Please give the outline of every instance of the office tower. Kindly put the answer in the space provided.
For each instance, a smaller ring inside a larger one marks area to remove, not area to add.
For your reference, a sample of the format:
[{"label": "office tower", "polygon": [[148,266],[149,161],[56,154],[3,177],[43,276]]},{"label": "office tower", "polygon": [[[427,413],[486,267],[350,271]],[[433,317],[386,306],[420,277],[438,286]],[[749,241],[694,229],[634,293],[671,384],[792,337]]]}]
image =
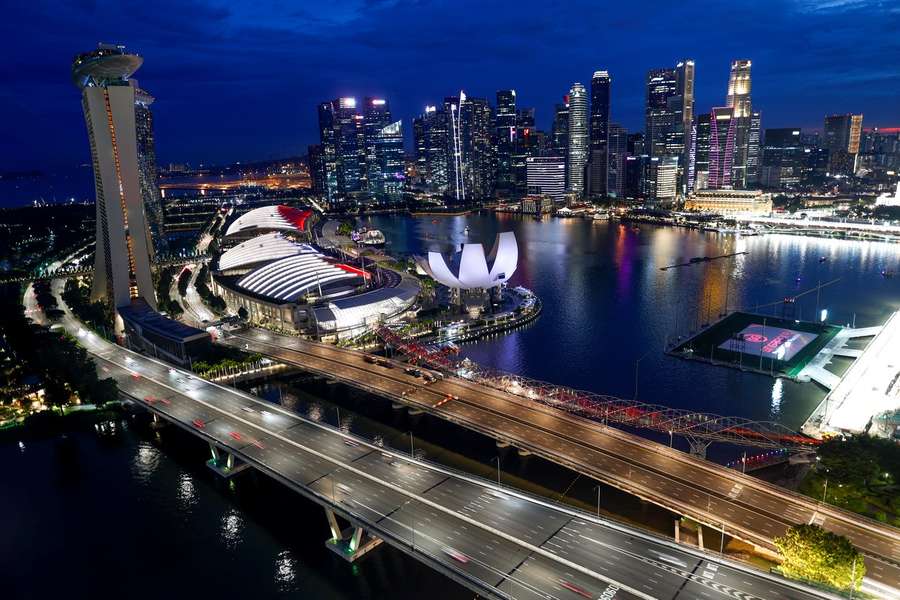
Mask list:
[{"label": "office tower", "polygon": [[587,95],[584,85],[576,82],[569,91],[569,116],[567,166],[567,190],[574,193],[579,197],[583,196],[585,188],[585,169],[588,157],[588,102]]},{"label": "office tower", "polygon": [[624,197],[630,200],[636,200],[643,197],[643,183],[646,166],[649,161],[649,156],[645,154],[629,155],[625,158]]},{"label": "office tower", "polygon": [[554,112],[554,117],[552,129],[552,147],[555,155],[559,156],[566,157],[568,152],[568,135],[569,113],[569,100],[567,95],[563,97],[563,103],[555,105]]},{"label": "office tower", "polygon": [[797,187],[801,182],[808,159],[808,152],[802,142],[802,133],[800,128],[780,128],[776,129],[766,129],[762,153],[760,175],[760,183],[764,188],[789,189]]},{"label": "office tower", "polygon": [[709,162],[708,189],[733,189],[733,176],[735,172],[733,166],[736,154],[735,148],[736,134],[738,120],[734,118],[734,109],[730,107],[718,107],[712,109],[710,120],[709,147],[708,158]]},{"label": "office tower", "polygon": [[669,204],[675,201],[677,196],[677,177],[679,160],[679,156],[652,156],[646,161],[643,185],[644,197],[648,202],[659,204]]},{"label": "office tower", "polygon": [[610,110],[610,94],[611,80],[607,71],[595,71],[591,81],[590,129],[588,173],[585,184],[587,197],[605,197],[608,192],[608,145]]},{"label": "office tower", "polygon": [[312,191],[316,194],[322,196],[326,195],[326,179],[324,153],[323,146],[319,144],[308,145],[308,165],[312,183]]},{"label": "office tower", "polygon": [[668,154],[667,143],[671,143],[671,134],[676,123],[675,107],[673,98],[677,95],[678,85],[676,69],[670,68],[656,69],[648,71],[646,82],[645,148],[646,152],[651,156],[664,156]]},{"label": "office tower", "polygon": [[693,60],[687,59],[676,63],[676,90],[677,94],[676,109],[676,117],[680,114],[680,120],[676,126],[674,134],[671,138],[672,151],[681,146],[682,151],[679,163],[679,191],[684,194],[693,178],[689,175],[689,166],[695,151],[691,144],[694,119],[695,64]]},{"label": "office tower", "polygon": [[608,142],[608,194],[617,198],[623,198],[625,194],[625,159],[628,153],[627,150],[628,134],[624,127],[616,123],[610,123],[609,127]]},{"label": "office tower", "polygon": [[734,155],[732,162],[731,186],[735,189],[743,189],[747,187],[748,181],[748,162],[750,158],[750,135],[752,116],[751,93],[751,61],[747,60],[732,60],[726,102],[726,106],[732,109],[735,126]]},{"label": "office tower", "polygon": [[707,113],[698,115],[696,125],[693,129],[693,140],[692,144],[694,148],[693,171],[693,183],[691,191],[706,189],[709,183],[710,164],[709,159],[710,146],[711,114]]},{"label": "office tower", "polygon": [[495,162],[492,129],[493,111],[486,98],[465,98],[461,105],[462,125],[462,149],[465,166],[466,186],[471,199],[482,200],[493,196],[495,183]]},{"label": "office tower", "polygon": [[448,194],[456,204],[464,204],[468,198],[466,187],[466,171],[463,145],[462,122],[462,111],[461,106],[466,100],[465,93],[461,91],[459,96],[446,97],[444,101],[444,111],[447,115],[448,131]]},{"label": "office tower", "polygon": [[747,159],[746,180],[746,187],[755,187],[759,182],[761,119],[761,113],[757,111],[751,112],[749,130]]},{"label": "office tower", "polygon": [[856,171],[856,162],[860,144],[863,115],[846,114],[829,116],[825,117],[823,147],[829,151],[828,168],[829,175],[851,176]]},{"label": "office tower", "polygon": [[96,50],[76,56],[72,66],[73,81],[81,91],[83,109],[91,150],[96,197],[96,240],[92,300],[107,300],[110,309],[129,305],[132,299],[142,298],[155,310],[156,302],[150,268],[151,244],[141,191],[137,141],[135,87],[129,78],[143,63],[139,56],[125,52],[124,47],[100,44]]},{"label": "office tower", "polygon": [[498,90],[496,94],[495,128],[497,172],[496,181],[497,188],[509,192],[513,191],[515,187],[514,157],[516,146],[517,123],[516,98],[516,90]]},{"label": "office tower", "polygon": [[374,161],[370,164],[367,176],[367,182],[371,193],[380,201],[393,202],[399,202],[402,198],[406,178],[404,144],[401,121],[397,120],[382,127],[373,134],[373,141]]},{"label": "office tower", "polygon": [[446,193],[448,189],[449,158],[448,153],[450,142],[447,114],[435,106],[426,106],[424,113],[415,120],[414,131],[416,136],[417,166],[417,172],[426,190],[437,193]]},{"label": "office tower", "polygon": [[[381,166],[384,161],[376,152],[377,147],[385,148],[382,130],[393,122],[387,99],[366,97],[363,102],[363,137],[364,141],[365,187],[370,195],[382,199],[384,194],[384,177],[382,173]],[[382,144],[375,144],[378,139],[382,139]]]},{"label": "office tower", "polygon": [[330,203],[338,201],[338,180],[337,176],[338,164],[337,150],[338,142],[338,132],[335,127],[335,116],[332,102],[319,103],[318,110],[318,121],[320,136],[320,141],[317,158],[320,162],[320,172],[315,173],[319,180],[315,185],[322,189],[322,193],[326,202]]},{"label": "office tower", "polygon": [[535,129],[535,108],[522,108],[517,110],[516,117],[516,133],[513,154],[513,162],[512,167],[514,178],[514,193],[518,196],[524,195],[527,190],[526,157],[538,154],[537,141],[531,137]]},{"label": "office tower", "polygon": [[153,117],[150,106],[155,99],[148,93],[139,87],[136,80],[131,80],[135,88],[135,118],[138,165],[141,193],[147,223],[150,229],[151,239],[151,257],[157,254],[164,254],[168,247],[164,227],[164,213],[160,191],[158,185],[158,171],[156,159],[153,126]]},{"label": "office tower", "polygon": [[358,111],[356,98],[346,97],[319,104],[320,142],[324,150],[326,178],[326,194],[328,202],[343,201],[368,191],[367,178],[365,120],[363,115]]},{"label": "office tower", "polygon": [[694,109],[694,94],[695,64],[693,60],[683,60],[678,62],[675,68],[656,69],[648,71],[647,78],[645,126],[646,130],[646,150],[650,156],[678,157],[678,170],[679,192],[683,193],[687,188],[687,172],[688,158],[691,152],[690,139]]},{"label": "office tower", "polygon": [[565,198],[565,158],[556,156],[549,156],[545,157],[530,157],[526,158],[527,172],[527,194],[545,194],[557,202],[563,202]]}]

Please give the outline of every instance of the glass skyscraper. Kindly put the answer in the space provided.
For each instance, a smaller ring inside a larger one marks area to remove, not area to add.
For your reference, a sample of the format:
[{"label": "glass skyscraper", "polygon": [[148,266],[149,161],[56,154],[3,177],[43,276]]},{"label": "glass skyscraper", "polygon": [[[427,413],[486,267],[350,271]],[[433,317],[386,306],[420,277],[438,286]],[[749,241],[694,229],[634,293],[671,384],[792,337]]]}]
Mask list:
[{"label": "glass skyscraper", "polygon": [[594,72],[591,82],[590,131],[589,163],[586,184],[586,195],[592,197],[602,197],[608,194],[608,151],[610,108],[610,95],[611,79],[608,72],[603,70]]},{"label": "glass skyscraper", "polygon": [[574,83],[569,92],[569,116],[568,139],[567,168],[567,190],[574,193],[580,197],[584,195],[585,187],[585,171],[588,158],[589,144],[588,119],[588,98],[584,85],[580,83]]}]

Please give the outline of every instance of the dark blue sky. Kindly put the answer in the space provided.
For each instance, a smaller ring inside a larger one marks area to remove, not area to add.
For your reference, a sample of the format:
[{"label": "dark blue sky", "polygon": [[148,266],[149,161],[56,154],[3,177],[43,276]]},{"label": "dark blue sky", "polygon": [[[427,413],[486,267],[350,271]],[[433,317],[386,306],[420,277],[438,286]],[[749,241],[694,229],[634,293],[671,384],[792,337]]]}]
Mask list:
[{"label": "dark blue sky", "polygon": [[522,105],[536,107],[539,127],[548,129],[554,105],[574,81],[588,82],[594,69],[609,69],[613,79],[613,118],[631,130],[643,128],[644,76],[648,68],[672,66],[681,57],[693,57],[697,64],[697,112],[724,102],[730,59],[753,59],[753,105],[763,113],[763,127],[798,126],[820,128],[825,113],[862,111],[866,126],[900,126],[900,2],[857,0],[631,1],[517,1],[337,0],[263,1],[240,6],[226,0],[188,0],[85,2],[8,2],[0,26],[0,170],[64,167],[88,160],[88,147],[77,93],[68,73],[73,54],[93,48],[97,41],[123,43],[146,59],[136,78],[158,99],[154,107],[159,161],[225,162],[299,155],[317,139],[315,103],[341,95],[385,95],[405,124],[426,105],[463,89],[470,95],[492,97],[498,88],[515,88]]}]

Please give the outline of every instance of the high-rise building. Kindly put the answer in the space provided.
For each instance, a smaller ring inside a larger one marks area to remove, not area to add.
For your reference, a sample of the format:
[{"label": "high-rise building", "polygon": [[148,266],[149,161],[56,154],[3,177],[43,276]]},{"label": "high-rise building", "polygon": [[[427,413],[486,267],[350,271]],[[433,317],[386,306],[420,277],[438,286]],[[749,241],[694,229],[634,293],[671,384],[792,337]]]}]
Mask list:
[{"label": "high-rise building", "polygon": [[526,158],[527,170],[527,194],[547,195],[557,202],[563,202],[565,198],[565,158],[556,156],[530,157]]},{"label": "high-rise building", "polygon": [[710,165],[709,159],[710,147],[711,113],[706,113],[697,116],[696,124],[692,130],[692,145],[694,149],[693,170],[693,184],[690,191],[694,191],[708,188],[709,181]]},{"label": "high-rise building", "polygon": [[437,193],[446,193],[448,189],[449,158],[448,151],[450,144],[449,129],[447,115],[443,109],[439,110],[437,106],[426,106],[424,113],[415,120],[414,125],[417,173],[420,180],[426,190]]},{"label": "high-rise building", "polygon": [[495,184],[495,162],[492,135],[492,108],[485,98],[466,98],[461,104],[462,136],[462,149],[465,168],[466,187],[471,199],[480,200],[493,196]]},{"label": "high-rise building", "polygon": [[513,191],[516,185],[514,166],[514,157],[517,139],[517,125],[516,94],[515,90],[498,90],[496,94],[495,131],[497,171],[496,182],[497,188],[509,192]]},{"label": "high-rise building", "polygon": [[76,56],[72,66],[73,81],[81,91],[82,106],[91,149],[96,197],[96,240],[92,300],[106,300],[111,310],[129,305],[133,299],[142,299],[155,310],[156,301],[150,268],[152,245],[142,197],[137,142],[135,85],[128,79],[142,64],[142,57],[124,52],[124,47],[100,44],[96,50]]},{"label": "high-rise building", "polygon": [[569,116],[567,166],[567,190],[575,193],[578,197],[583,196],[585,189],[585,168],[587,163],[589,138],[588,131],[588,99],[584,85],[580,83],[574,83],[569,92]]},{"label": "high-rise building", "polygon": [[674,135],[670,137],[670,146],[672,151],[677,150],[681,146],[681,156],[679,162],[679,190],[684,196],[692,178],[689,172],[689,166],[695,150],[691,144],[694,116],[695,62],[689,58],[678,62],[676,66],[676,82],[677,100],[675,101],[676,117],[681,116],[676,126]]},{"label": "high-rise building", "polygon": [[514,185],[513,189],[516,196],[521,196],[526,193],[527,185],[527,179],[526,160],[528,156],[539,156],[538,140],[532,136],[535,130],[535,108],[522,108],[517,110],[516,119],[516,131],[512,165]]},{"label": "high-rise building", "polygon": [[863,118],[862,114],[829,115],[825,118],[823,146],[829,151],[828,170],[831,175],[851,175],[855,172],[857,156],[859,152]]},{"label": "high-rise building", "polygon": [[753,187],[759,184],[760,152],[761,122],[761,113],[758,111],[753,111],[750,116],[746,174],[746,183],[745,187]]},{"label": "high-rise building", "polygon": [[383,143],[385,139],[382,135],[382,130],[393,122],[388,101],[382,98],[365,97],[363,103],[363,123],[364,155],[366,188],[369,194],[380,199],[384,199],[384,177],[381,171],[381,164],[385,161],[376,154],[379,147],[386,148],[385,144],[376,144],[376,140],[381,139]]},{"label": "high-rise building", "polygon": [[318,178],[314,185],[317,189],[321,189],[324,199],[329,203],[337,202],[339,193],[337,172],[338,168],[338,158],[337,154],[338,142],[338,132],[335,126],[335,115],[332,101],[318,104],[318,121],[320,136],[320,142],[316,157],[320,165],[320,169],[313,172],[314,176]]},{"label": "high-rise building", "polygon": [[678,156],[655,156],[650,158],[645,162],[644,185],[644,198],[649,202],[660,204],[672,204],[677,198],[677,177],[679,160]]},{"label": "high-rise building", "polygon": [[708,153],[709,171],[707,189],[733,189],[733,183],[735,152],[737,121],[734,117],[734,109],[730,107],[713,108],[710,116],[709,149]]},{"label": "high-rise building", "polygon": [[397,120],[382,127],[375,132],[373,138],[374,161],[370,166],[368,171],[367,180],[370,192],[380,201],[397,202],[401,200],[406,178],[405,169],[405,158],[402,122]]},{"label": "high-rise building", "polygon": [[611,79],[608,72],[602,70],[594,72],[591,83],[590,130],[588,171],[586,182],[586,196],[593,197],[602,197],[608,194],[608,146],[610,111],[610,95]]},{"label": "high-rise building", "polygon": [[669,153],[667,143],[671,144],[671,134],[678,120],[675,115],[674,98],[677,94],[678,84],[676,69],[671,68],[649,70],[647,76],[646,83],[645,150],[651,156],[664,156]]},{"label": "high-rise building", "polygon": [[461,91],[459,96],[445,97],[443,107],[447,116],[448,130],[448,194],[454,203],[459,204],[465,203],[468,197],[466,187],[466,172],[464,158],[462,126],[462,111],[461,106],[466,100],[465,94]]},{"label": "high-rise building", "polygon": [[147,223],[150,229],[153,254],[164,254],[168,247],[164,226],[164,213],[161,194],[158,185],[158,170],[156,158],[153,124],[153,117],[150,106],[155,100],[150,94],[138,87],[136,80],[133,80],[135,91],[135,119],[138,166],[142,199]]},{"label": "high-rise building", "polygon": [[797,187],[801,182],[808,160],[808,149],[802,144],[802,133],[800,128],[779,128],[777,129],[766,129],[763,147],[760,174],[760,182],[763,187],[779,189],[789,189]]},{"label": "high-rise building", "polygon": [[678,191],[683,194],[687,188],[687,172],[688,158],[691,152],[690,146],[694,107],[695,64],[693,60],[686,59],[678,62],[675,68],[654,69],[648,72],[646,83],[646,150],[650,156],[678,157]]},{"label": "high-rise building", "polygon": [[366,143],[364,116],[358,112],[356,98],[344,97],[320,104],[318,109],[319,117],[320,139],[324,158],[326,199],[330,202],[344,201],[359,193],[368,191],[366,176]]},{"label": "high-rise building", "polygon": [[563,97],[563,103],[555,105],[554,112],[554,117],[552,129],[552,146],[554,154],[558,156],[566,157],[568,152],[568,135],[569,113],[569,101],[567,95]]},{"label": "high-rise building", "polygon": [[638,156],[647,153],[644,134],[640,132],[632,133],[627,135],[627,147],[626,149],[629,155],[634,156]]},{"label": "high-rise building", "polygon": [[[731,64],[731,68],[726,99],[726,106],[732,109],[732,116],[735,126],[734,153],[732,164],[731,187],[738,189],[746,188],[749,182],[748,172],[750,157],[750,140],[753,117],[751,99],[751,60],[734,60]],[[757,120],[757,135],[759,125]],[[758,153],[758,139],[756,149]]]},{"label": "high-rise building", "polygon": [[327,180],[324,153],[324,149],[322,144],[314,144],[308,146],[308,165],[312,182],[312,191],[316,194],[322,196],[326,195]]},{"label": "high-rise building", "polygon": [[636,200],[644,196],[643,183],[645,171],[649,160],[649,156],[645,154],[632,155],[630,153],[625,160],[625,165],[624,198],[631,200]]},{"label": "high-rise building", "polygon": [[617,198],[623,198],[625,195],[625,160],[628,153],[627,149],[628,135],[626,129],[617,123],[610,123],[609,127],[608,142],[608,194]]}]

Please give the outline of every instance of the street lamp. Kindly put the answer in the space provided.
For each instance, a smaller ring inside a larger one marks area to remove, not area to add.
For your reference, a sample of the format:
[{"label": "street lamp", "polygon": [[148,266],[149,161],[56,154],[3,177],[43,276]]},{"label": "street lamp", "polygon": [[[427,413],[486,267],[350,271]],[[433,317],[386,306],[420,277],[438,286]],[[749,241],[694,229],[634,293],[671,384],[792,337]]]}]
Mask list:
[{"label": "street lamp", "polygon": [[595,488],[597,492],[597,516],[599,519],[600,515],[600,511],[601,489],[601,484],[597,484]]},{"label": "street lamp", "polygon": [[671,430],[668,431],[670,438],[670,448],[674,447],[673,446],[673,431]]},{"label": "street lamp", "polygon": [[501,481],[500,482],[501,470],[500,472],[501,464],[501,460],[499,455],[494,458],[490,461],[492,462],[496,461],[497,465],[497,482],[498,486],[500,485]]}]

